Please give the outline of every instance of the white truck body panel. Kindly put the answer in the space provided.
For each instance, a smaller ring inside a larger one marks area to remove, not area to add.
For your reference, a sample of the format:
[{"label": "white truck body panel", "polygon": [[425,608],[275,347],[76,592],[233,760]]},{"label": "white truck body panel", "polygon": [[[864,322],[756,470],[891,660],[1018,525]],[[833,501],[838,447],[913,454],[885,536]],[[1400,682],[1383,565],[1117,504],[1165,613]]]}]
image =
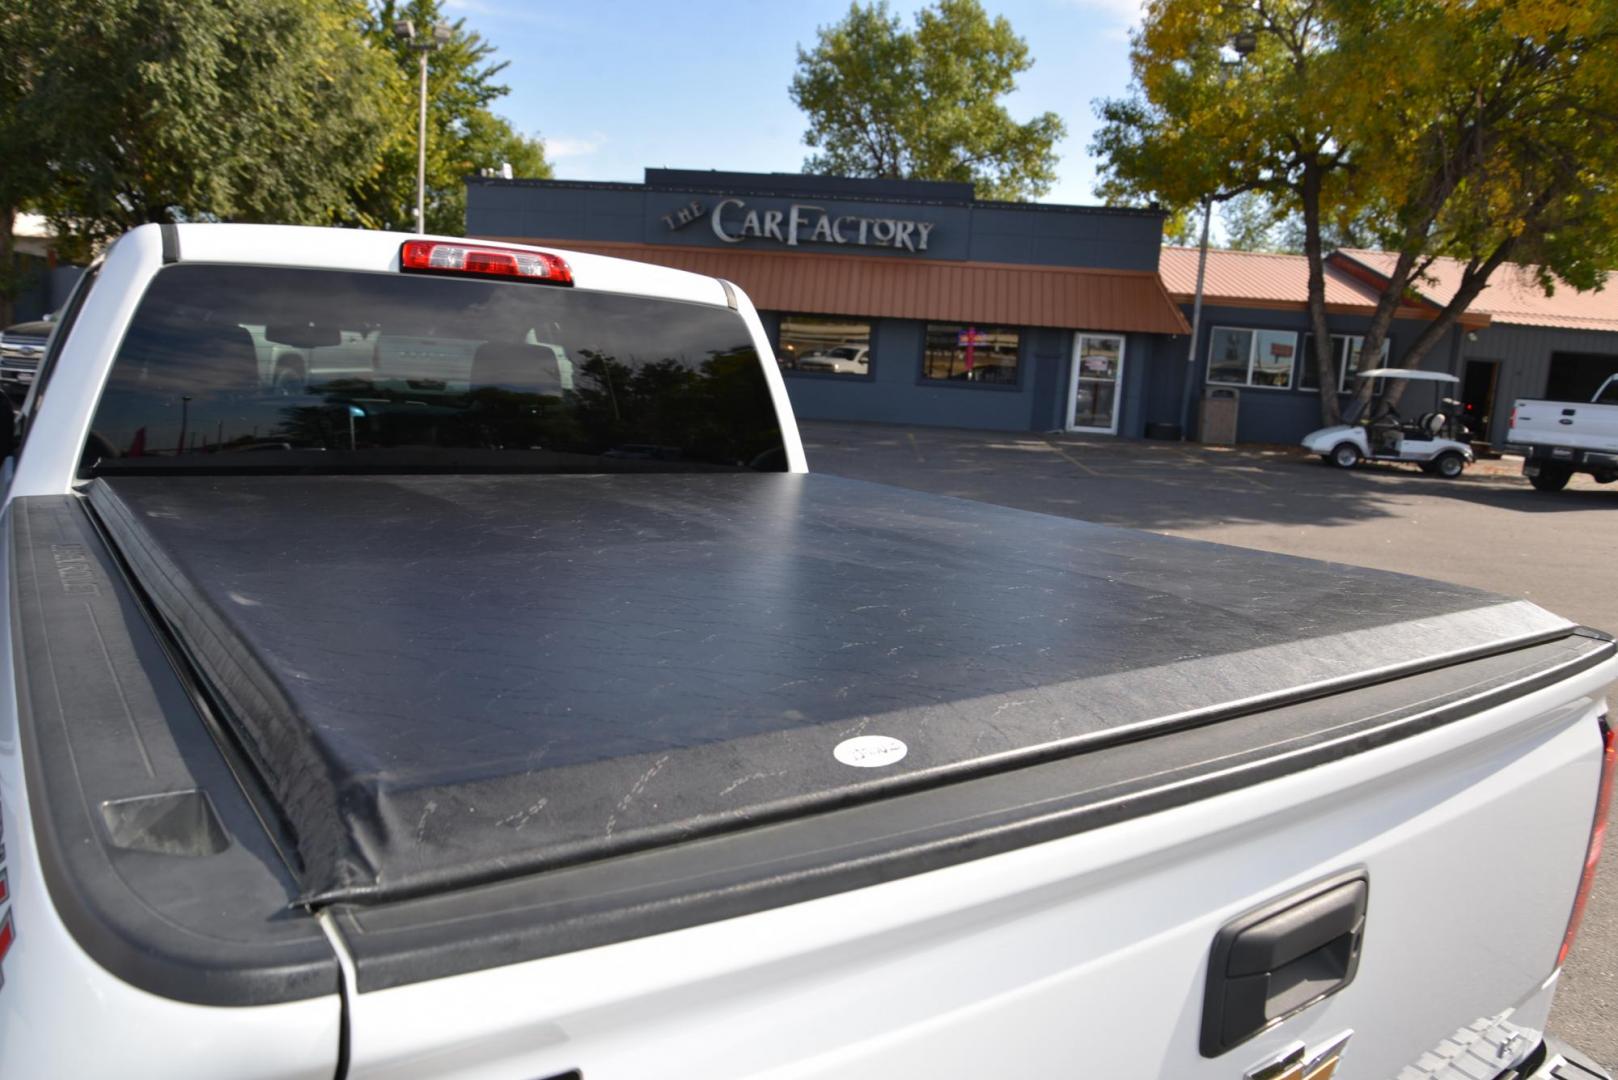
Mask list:
[{"label": "white truck body panel", "polygon": [[1572,448],[1618,455],[1618,404],[1602,403],[1618,399],[1618,376],[1612,376],[1588,403],[1565,402],[1534,399],[1519,399],[1514,403],[1512,423],[1507,435],[1507,441],[1514,444]]},{"label": "white truck body panel", "polygon": [[[223,1075],[251,1080],[330,1080],[343,1027],[343,1002],[338,993],[310,1000],[249,1008],[216,1008],[186,1003],[151,994],[112,976],[87,955],[57,914],[47,890],[37,851],[20,750],[16,695],[10,694],[0,706],[0,810],[5,828],[0,858],[10,896],[8,909],[16,937],[5,957],[0,992],[0,1072],[9,1077],[119,1077],[131,1080],[209,1080]],[[0,620],[0,651],[13,656],[10,620]],[[0,598],[9,603],[9,578],[0,574]]]},{"label": "white truck body panel", "polygon": [[[1444,1035],[1508,1008],[1530,1029],[1542,1026],[1551,998],[1546,987],[1573,896],[1584,837],[1543,823],[1591,815],[1597,764],[1591,753],[1597,697],[1618,668],[1608,664],[1577,679],[1404,742],[1287,778],[1085,834],[862,890],[653,938],[358,996],[352,1004],[352,1076],[376,1080],[549,1076],[577,1067],[591,1080],[661,1077],[1117,1077],[1230,1078],[1299,1039],[1312,1046],[1355,1026],[1379,1034],[1350,1044],[1340,1080],[1384,1080],[1415,1061]],[[1353,865],[1369,867],[1372,886],[1365,959],[1353,986],[1251,1042],[1210,1061],[1196,1046],[1209,944],[1221,923],[1267,897]],[[1479,941],[1479,926],[1501,930]]]}]

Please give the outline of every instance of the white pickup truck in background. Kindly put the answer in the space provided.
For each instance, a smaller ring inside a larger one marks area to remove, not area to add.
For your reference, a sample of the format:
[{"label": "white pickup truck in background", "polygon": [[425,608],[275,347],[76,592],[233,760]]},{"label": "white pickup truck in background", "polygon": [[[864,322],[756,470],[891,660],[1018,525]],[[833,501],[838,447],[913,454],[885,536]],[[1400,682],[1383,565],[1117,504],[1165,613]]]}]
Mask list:
[{"label": "white pickup truck in background", "polygon": [[1525,460],[1523,471],[1537,490],[1551,492],[1562,490],[1575,473],[1589,474],[1601,485],[1618,481],[1618,373],[1601,385],[1588,403],[1519,399],[1514,403],[1506,442],[1523,449]]},{"label": "white pickup truck in background", "polygon": [[[1595,876],[1618,754],[1602,694],[1618,675],[1615,641],[1520,600],[1408,577],[1213,545],[810,474],[768,336],[746,296],[719,279],[570,252],[348,230],[193,224],[135,229],[83,276],[5,448],[0,681],[0,1076],[595,1080],[1100,1078],[1126,1080],[1611,1080],[1604,1069],[1544,1035],[1559,977]],[[354,344],[353,356],[277,378],[262,358]]]}]

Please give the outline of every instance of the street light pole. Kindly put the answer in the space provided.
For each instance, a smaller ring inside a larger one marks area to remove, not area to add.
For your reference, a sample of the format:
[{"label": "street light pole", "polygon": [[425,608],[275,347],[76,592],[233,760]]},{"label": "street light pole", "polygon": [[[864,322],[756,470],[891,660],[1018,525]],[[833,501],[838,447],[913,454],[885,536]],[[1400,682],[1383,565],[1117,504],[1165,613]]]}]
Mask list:
[{"label": "street light pole", "polygon": [[416,212],[416,233],[421,234],[425,233],[424,203],[427,106],[428,58],[427,49],[419,52],[420,68],[419,120],[418,129],[418,162]]},{"label": "street light pole", "polygon": [[[1182,405],[1181,438],[1187,441],[1191,438],[1191,422],[1196,383],[1195,379],[1210,233],[1211,215],[1214,197],[1210,195],[1202,199],[1203,217],[1199,248],[1199,256],[1186,370],[1186,387]],[[1231,49],[1238,55],[1235,64],[1225,64],[1227,73],[1233,68],[1240,68],[1258,46],[1257,30],[1249,26],[1236,33],[1231,40]]]},{"label": "street light pole", "polygon": [[418,139],[418,164],[416,193],[415,232],[425,233],[425,174],[428,74],[428,54],[449,43],[454,29],[446,23],[438,23],[432,29],[431,35],[417,41],[414,23],[407,19],[396,20],[393,27],[394,35],[406,43],[407,47],[418,52],[420,72]]}]

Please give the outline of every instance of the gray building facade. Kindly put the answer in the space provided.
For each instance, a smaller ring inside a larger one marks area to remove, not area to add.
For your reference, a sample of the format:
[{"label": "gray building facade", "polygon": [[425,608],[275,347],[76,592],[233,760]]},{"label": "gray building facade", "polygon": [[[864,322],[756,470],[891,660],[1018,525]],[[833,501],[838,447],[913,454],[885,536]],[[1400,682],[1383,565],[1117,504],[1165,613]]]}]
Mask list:
[{"label": "gray building facade", "polygon": [[1139,436],[1145,433],[1151,387],[1189,328],[1156,274],[1163,215],[1150,211],[976,201],[966,184],[650,169],[643,184],[469,180],[467,230],[470,236],[545,244],[654,262],[730,279],[747,291],[771,336],[795,410],[801,417],[1023,431],[1067,430]]},{"label": "gray building facade", "polygon": [[[795,409],[800,418],[1141,437],[1197,436],[1200,403],[1209,395],[1236,400],[1236,441],[1290,444],[1320,425],[1320,392],[1309,349],[1305,263],[1299,255],[1211,251],[1202,314],[1194,347],[1189,338],[1197,251],[1162,246],[1162,215],[1154,211],[981,201],[966,184],[648,168],[643,183],[469,179],[466,232],[472,237],[548,245],[657,263],[732,280],[751,296],[770,335]],[[1457,385],[1411,384],[1400,407],[1415,415],[1454,395],[1478,439],[1504,446],[1511,401],[1521,397],[1585,398],[1618,364],[1618,305],[1584,298],[1572,317],[1535,292],[1507,285],[1485,293],[1512,310],[1467,312],[1421,360],[1421,367],[1457,375]],[[1375,309],[1380,252],[1332,252],[1327,265],[1327,320],[1337,366],[1332,379],[1344,404],[1353,393],[1359,345]],[[1383,362],[1395,366],[1444,305],[1436,285],[1397,310]]]}]

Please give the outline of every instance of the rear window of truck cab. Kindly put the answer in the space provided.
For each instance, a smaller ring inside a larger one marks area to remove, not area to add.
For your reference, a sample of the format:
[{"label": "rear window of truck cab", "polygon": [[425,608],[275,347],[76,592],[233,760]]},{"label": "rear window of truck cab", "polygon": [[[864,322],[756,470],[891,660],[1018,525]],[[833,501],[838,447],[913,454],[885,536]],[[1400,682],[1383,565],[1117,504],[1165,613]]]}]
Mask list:
[{"label": "rear window of truck cab", "polygon": [[154,471],[254,472],[569,472],[735,470],[780,471],[787,467],[778,418],[751,336],[737,312],[707,305],[530,283],[404,274],[222,265],[177,265],[156,275],[128,328],[94,415],[79,471],[82,477]]}]

